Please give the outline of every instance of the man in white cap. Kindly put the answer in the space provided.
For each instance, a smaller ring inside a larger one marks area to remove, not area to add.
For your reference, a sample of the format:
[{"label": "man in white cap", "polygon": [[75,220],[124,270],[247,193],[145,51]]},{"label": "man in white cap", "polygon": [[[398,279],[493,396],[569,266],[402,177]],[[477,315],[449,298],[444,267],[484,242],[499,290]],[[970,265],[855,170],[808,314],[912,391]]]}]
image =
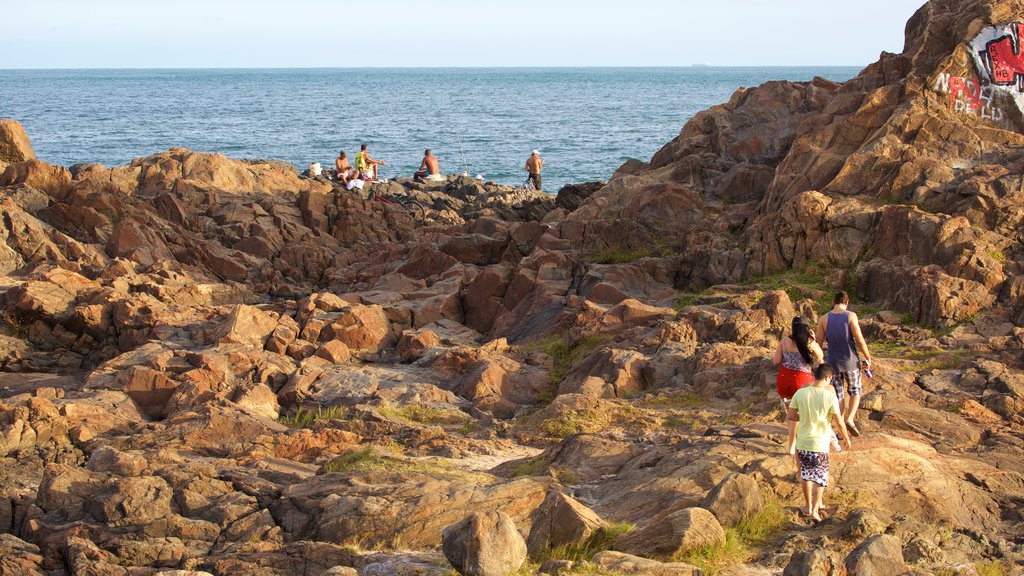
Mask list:
[{"label": "man in white cap", "polygon": [[533,184],[536,190],[541,191],[541,177],[540,173],[545,161],[540,158],[538,150],[534,149],[531,156],[527,159],[525,167],[526,170],[529,174],[528,181],[532,181]]}]

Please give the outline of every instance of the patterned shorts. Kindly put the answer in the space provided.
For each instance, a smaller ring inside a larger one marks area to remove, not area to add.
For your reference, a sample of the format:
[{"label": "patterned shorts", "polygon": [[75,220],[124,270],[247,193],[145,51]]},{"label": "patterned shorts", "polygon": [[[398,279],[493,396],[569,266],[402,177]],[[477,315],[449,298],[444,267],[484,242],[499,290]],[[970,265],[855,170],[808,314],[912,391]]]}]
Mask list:
[{"label": "patterned shorts", "polygon": [[851,396],[861,396],[863,389],[860,370],[856,369],[851,371],[836,371],[832,380],[832,384],[839,400],[843,400],[845,396],[844,389],[845,382],[845,391]]},{"label": "patterned shorts", "polygon": [[800,468],[801,479],[807,481],[811,481],[824,487],[828,487],[829,475],[829,454],[826,452],[814,452],[801,450],[797,450],[797,456]]}]

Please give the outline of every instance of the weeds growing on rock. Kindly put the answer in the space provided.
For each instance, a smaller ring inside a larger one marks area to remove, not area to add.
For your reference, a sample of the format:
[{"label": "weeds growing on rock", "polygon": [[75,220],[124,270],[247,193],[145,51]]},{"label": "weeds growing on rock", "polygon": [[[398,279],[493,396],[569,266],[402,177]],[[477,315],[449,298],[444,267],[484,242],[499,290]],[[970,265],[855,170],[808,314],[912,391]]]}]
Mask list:
[{"label": "weeds growing on rock", "polygon": [[375,472],[418,473],[440,480],[459,481],[475,484],[492,484],[495,478],[488,474],[463,470],[443,460],[435,458],[417,459],[410,459],[388,454],[373,447],[369,446],[361,449],[338,456],[323,466],[320,473],[325,474],[333,473],[356,474]]},{"label": "weeds growing on rock", "polygon": [[0,316],[0,324],[9,335],[18,339],[24,339],[27,335],[28,323],[16,315],[9,312],[3,312]]},{"label": "weeds growing on rock", "polygon": [[552,358],[552,364],[549,390],[542,394],[540,400],[542,404],[547,404],[556,396],[557,390],[569,368],[574,364],[588,355],[602,345],[606,344],[610,340],[608,336],[598,334],[583,337],[571,344],[564,336],[554,335],[541,339],[533,343],[531,349],[543,352]]},{"label": "weeds growing on rock", "polygon": [[549,551],[547,559],[569,560],[575,562],[588,561],[599,552],[611,549],[616,538],[624,534],[630,533],[636,529],[635,525],[628,523],[613,523],[601,529],[595,530],[587,539],[559,546]]},{"label": "weeds growing on rock", "polygon": [[512,475],[516,477],[525,476],[539,476],[544,474],[550,464],[550,463],[541,458],[533,458],[519,464],[512,469]]},{"label": "weeds growing on rock", "polygon": [[726,540],[719,544],[706,546],[678,555],[675,559],[697,566],[708,576],[712,576],[729,567],[747,562],[752,554],[752,549],[761,547],[769,543],[774,537],[783,532],[789,521],[789,515],[774,493],[765,490],[762,494],[763,508],[755,514],[741,520],[736,526],[725,528]]},{"label": "weeds growing on rock", "polygon": [[302,428],[315,421],[320,420],[325,420],[344,419],[349,416],[349,412],[347,408],[339,406],[326,407],[320,406],[313,410],[302,408],[298,408],[292,416],[283,416],[277,421],[291,428]]},{"label": "weeds growing on rock", "polygon": [[446,425],[459,424],[469,424],[467,415],[463,413],[429,406],[409,405],[398,407],[384,406],[377,411],[383,416],[390,419],[426,424]]}]

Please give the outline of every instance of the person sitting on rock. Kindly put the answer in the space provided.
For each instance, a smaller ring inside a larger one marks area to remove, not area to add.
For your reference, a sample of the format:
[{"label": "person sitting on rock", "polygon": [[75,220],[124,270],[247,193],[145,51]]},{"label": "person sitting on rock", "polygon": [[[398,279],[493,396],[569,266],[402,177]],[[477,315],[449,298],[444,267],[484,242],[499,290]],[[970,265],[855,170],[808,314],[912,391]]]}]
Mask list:
[{"label": "person sitting on rock", "polygon": [[439,164],[437,158],[432,154],[430,148],[425,151],[424,157],[418,170],[414,173],[414,177],[418,179],[423,179],[434,182],[443,181],[444,177],[440,175]]},{"label": "person sitting on rock", "polygon": [[345,151],[341,151],[336,161],[337,180],[346,185],[347,185],[352,178],[356,177],[357,173],[356,169],[349,164]]},{"label": "person sitting on rock", "polygon": [[360,152],[356,156],[355,166],[362,178],[374,180],[378,180],[378,166],[386,163],[383,161],[374,159],[370,157],[367,150],[368,144],[362,144]]},{"label": "person sitting on rock", "polygon": [[829,481],[829,450],[831,438],[829,421],[831,417],[842,433],[847,449],[853,448],[839,408],[839,401],[831,385],[834,371],[830,365],[822,363],[815,371],[813,383],[796,391],[787,409],[788,431],[788,453],[796,458],[805,502],[801,512],[815,521],[821,521],[822,498]]},{"label": "person sitting on rock", "polygon": [[[827,343],[826,362],[833,368],[835,375],[832,383],[838,397],[847,428],[855,435],[861,435],[855,421],[862,393],[861,367],[869,371],[872,358],[860,328],[857,315],[848,310],[849,296],[844,290],[834,295],[834,307],[830,312],[819,319],[816,333],[817,341]],[[844,407],[844,386],[849,398]]]}]

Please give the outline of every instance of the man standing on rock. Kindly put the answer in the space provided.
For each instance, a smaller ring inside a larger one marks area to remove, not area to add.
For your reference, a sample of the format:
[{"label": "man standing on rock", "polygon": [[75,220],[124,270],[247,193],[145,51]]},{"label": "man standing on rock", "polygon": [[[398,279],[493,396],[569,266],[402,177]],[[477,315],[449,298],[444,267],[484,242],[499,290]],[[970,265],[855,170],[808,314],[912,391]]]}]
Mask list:
[{"label": "man standing on rock", "polygon": [[527,159],[525,168],[529,175],[527,180],[532,182],[537,191],[542,191],[541,176],[540,172],[545,162],[539,156],[539,151],[534,149],[531,156]]},{"label": "man standing on rock", "polygon": [[[816,333],[817,341],[828,344],[825,361],[835,372],[832,380],[847,427],[853,435],[859,436],[860,432],[855,423],[855,419],[862,393],[861,367],[869,371],[872,358],[860,328],[857,315],[849,310],[849,295],[844,291],[839,291],[834,298],[834,307],[830,312],[819,319]],[[849,397],[844,406],[844,390]]]}]

